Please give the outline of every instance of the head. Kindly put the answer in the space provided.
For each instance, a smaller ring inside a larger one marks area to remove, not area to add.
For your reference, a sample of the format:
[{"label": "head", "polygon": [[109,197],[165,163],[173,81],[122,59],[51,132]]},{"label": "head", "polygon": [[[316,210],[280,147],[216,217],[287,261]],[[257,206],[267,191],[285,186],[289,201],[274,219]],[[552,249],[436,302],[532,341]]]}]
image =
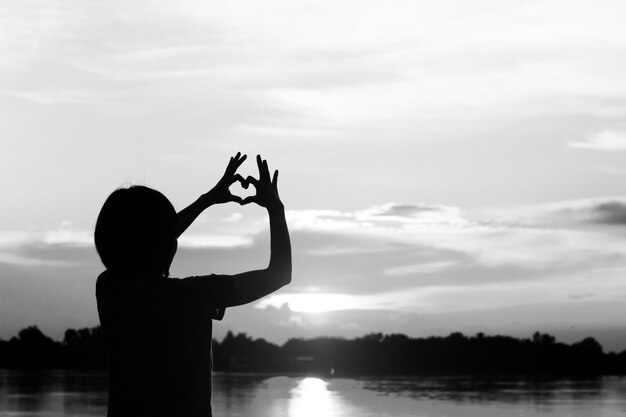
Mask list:
[{"label": "head", "polygon": [[170,265],[177,248],[177,231],[176,211],[168,199],[160,192],[144,186],[130,186],[132,187],[116,189],[106,200],[98,217],[94,234],[96,248],[105,267],[110,270],[138,276],[153,275],[168,276]]}]

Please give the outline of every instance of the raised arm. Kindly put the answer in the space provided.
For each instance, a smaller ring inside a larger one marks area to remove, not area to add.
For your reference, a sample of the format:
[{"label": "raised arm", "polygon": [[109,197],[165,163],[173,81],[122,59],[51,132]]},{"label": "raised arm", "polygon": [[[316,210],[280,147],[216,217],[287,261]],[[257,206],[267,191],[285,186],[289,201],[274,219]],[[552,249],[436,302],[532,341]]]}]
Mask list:
[{"label": "raised arm", "polygon": [[215,204],[219,204],[229,202],[236,202],[242,205],[243,201],[240,197],[233,195],[228,188],[236,181],[244,181],[242,177],[236,173],[237,170],[246,159],[248,157],[239,153],[235,156],[231,158],[223,176],[213,189],[201,196],[194,202],[177,214],[177,219],[178,225],[177,236],[179,237],[205,209]]},{"label": "raised arm", "polygon": [[247,272],[233,276],[233,285],[231,294],[227,301],[225,306],[233,306],[245,304],[256,300],[277,290],[291,281],[292,264],[290,240],[285,215],[285,209],[279,197],[277,188],[278,176],[278,171],[275,171],[271,179],[269,169],[266,161],[257,156],[257,163],[259,171],[259,180],[249,176],[244,182],[253,184],[257,191],[255,196],[244,199],[242,205],[253,202],[263,207],[268,211],[270,228],[271,252],[269,264],[266,269]]}]

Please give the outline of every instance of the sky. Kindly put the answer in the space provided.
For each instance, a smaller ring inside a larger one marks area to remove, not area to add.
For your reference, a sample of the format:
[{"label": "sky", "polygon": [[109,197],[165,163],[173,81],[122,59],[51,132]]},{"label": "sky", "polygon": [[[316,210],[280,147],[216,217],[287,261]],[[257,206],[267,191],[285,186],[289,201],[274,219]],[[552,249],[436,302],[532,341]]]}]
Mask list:
[{"label": "sky", "polygon": [[[139,183],[161,190],[180,210],[218,182],[230,156],[240,151],[250,156],[240,173],[256,176],[254,156],[260,153],[279,174],[279,190],[286,207],[294,254],[293,282],[288,286],[252,305],[230,309],[213,332],[220,339],[229,329],[280,343],[292,337],[336,336],[355,337],[373,332],[404,333],[414,337],[479,332],[529,337],[536,331],[547,332],[568,343],[593,335],[608,350],[626,350],[626,27],[626,3],[618,1],[541,0],[336,1],[62,0],[0,0],[0,338],[8,339],[30,324],[61,340],[65,329],[96,326],[95,279],[103,269],[93,245],[93,227],[102,203],[115,188]],[[265,267],[270,257],[267,216],[261,208],[231,204],[208,209],[181,238],[171,272],[175,277],[238,272]]]}]

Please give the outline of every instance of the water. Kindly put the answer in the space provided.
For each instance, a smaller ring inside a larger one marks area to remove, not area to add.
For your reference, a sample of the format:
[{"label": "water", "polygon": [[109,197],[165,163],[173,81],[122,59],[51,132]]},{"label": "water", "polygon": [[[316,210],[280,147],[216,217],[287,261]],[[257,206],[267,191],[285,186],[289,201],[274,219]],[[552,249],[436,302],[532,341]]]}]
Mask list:
[{"label": "water", "polygon": [[[309,416],[340,417],[348,416],[371,417],[509,417],[557,416],[562,417],[601,417],[626,416],[626,377],[605,377],[596,379],[574,380],[562,379],[536,380],[513,378],[430,377],[426,378],[361,378],[357,379],[250,375],[215,374],[214,381],[213,406],[215,416],[234,417],[305,417]],[[106,416],[106,376],[100,372],[60,371],[29,372],[0,370],[0,416],[40,417],[67,416]]]}]

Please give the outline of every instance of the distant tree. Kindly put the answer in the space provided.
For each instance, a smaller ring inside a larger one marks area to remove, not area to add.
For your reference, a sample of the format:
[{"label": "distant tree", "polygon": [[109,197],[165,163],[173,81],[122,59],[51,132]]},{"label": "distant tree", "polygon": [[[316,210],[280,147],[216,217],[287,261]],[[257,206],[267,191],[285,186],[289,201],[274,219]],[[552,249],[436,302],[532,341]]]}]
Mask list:
[{"label": "distant tree", "polygon": [[63,361],[66,368],[76,368],[105,369],[107,357],[105,339],[104,333],[101,327],[98,326],[93,328],[85,328],[77,330],[71,329],[65,331],[63,343],[64,350]]},{"label": "distant tree", "polygon": [[[220,371],[329,373],[334,370],[335,375],[383,375],[464,374],[545,374],[556,375],[595,374],[626,374],[626,352],[605,354],[599,342],[590,336],[572,345],[557,342],[554,336],[535,332],[530,339],[518,339],[502,335],[488,336],[481,332],[471,338],[457,331],[445,337],[411,338],[403,334],[372,333],[350,340],[342,338],[321,337],[312,339],[290,339],[280,347],[261,338],[255,339],[245,333],[235,334],[229,331],[221,342],[213,339],[214,369]],[[8,341],[0,341],[0,368],[48,368],[105,369],[106,355],[104,336],[101,327],[66,330],[62,343],[53,341],[34,325],[19,331],[17,335]]]},{"label": "distant tree", "polygon": [[59,350],[57,343],[47,336],[43,334],[37,326],[30,326],[19,331],[17,337],[12,338],[9,342],[13,358],[12,359],[14,367],[27,368],[42,368],[54,366],[56,363],[55,359]]},{"label": "distant tree", "polygon": [[539,332],[535,332],[532,339],[534,344],[539,345],[545,346],[554,344],[556,340],[555,337],[547,334],[542,334]]}]

